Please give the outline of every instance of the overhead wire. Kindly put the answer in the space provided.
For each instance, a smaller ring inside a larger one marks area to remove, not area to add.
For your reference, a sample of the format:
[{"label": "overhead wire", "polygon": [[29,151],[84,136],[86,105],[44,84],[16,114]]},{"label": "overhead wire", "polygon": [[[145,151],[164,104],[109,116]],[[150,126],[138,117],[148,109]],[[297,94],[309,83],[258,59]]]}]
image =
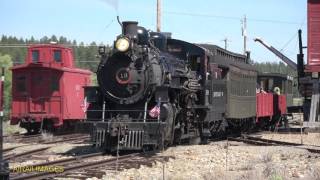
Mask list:
[{"label": "overhead wire", "polygon": [[[191,13],[183,12],[167,11],[163,11],[163,13],[176,15],[191,16],[195,16],[211,18],[229,19],[230,20],[242,20],[242,18],[233,16],[225,16],[209,14]],[[287,24],[301,24],[301,22],[288,21],[280,20],[265,19],[251,18],[247,18],[248,21],[263,22],[270,23]]]},{"label": "overhead wire", "polygon": [[289,45],[294,38],[298,36],[298,34],[296,31],[293,36],[288,40],[280,50],[282,52],[283,52],[285,48]]},{"label": "overhead wire", "polygon": [[[197,17],[195,16],[203,17],[216,18],[234,20],[241,20],[243,19],[238,17],[232,16],[225,16],[209,14],[191,13],[183,12],[167,11],[163,11],[163,13],[171,14],[176,15],[192,16]],[[263,19],[251,18],[247,18],[248,21],[264,22],[271,23],[290,24],[298,24],[300,25],[300,29],[305,23],[305,17],[302,22],[285,21],[279,20]],[[33,45],[31,44],[0,44],[0,47],[26,47],[29,45]],[[70,47],[82,47],[80,46],[86,47],[90,47],[101,46],[99,45],[76,45],[66,44],[62,44],[62,45]],[[104,30],[108,29],[110,25],[115,21],[113,20],[112,20],[102,29]],[[294,37],[292,37],[285,45],[289,44]],[[219,34],[223,34],[221,33],[219,32]]]}]

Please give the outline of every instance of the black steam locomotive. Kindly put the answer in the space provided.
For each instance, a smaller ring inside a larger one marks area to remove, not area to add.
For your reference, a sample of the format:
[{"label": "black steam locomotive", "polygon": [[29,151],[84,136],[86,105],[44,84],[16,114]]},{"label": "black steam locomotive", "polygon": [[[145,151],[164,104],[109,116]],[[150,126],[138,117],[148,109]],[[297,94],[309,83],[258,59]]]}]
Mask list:
[{"label": "black steam locomotive", "polygon": [[202,44],[198,45],[171,38],[168,34],[147,31],[144,27],[137,26],[138,22],[122,22],[122,34],[117,37],[112,52],[106,52],[105,47],[99,47],[99,53],[102,57],[97,71],[98,87],[85,87],[87,100],[90,104],[87,111],[87,123],[93,124],[92,136],[95,144],[109,151],[120,150],[130,150],[153,149],[183,142],[193,142],[197,140],[204,141],[224,130],[226,126],[238,128],[243,126],[248,120],[254,122],[256,110],[255,95],[257,71],[248,63],[247,56],[233,53],[213,45]]}]

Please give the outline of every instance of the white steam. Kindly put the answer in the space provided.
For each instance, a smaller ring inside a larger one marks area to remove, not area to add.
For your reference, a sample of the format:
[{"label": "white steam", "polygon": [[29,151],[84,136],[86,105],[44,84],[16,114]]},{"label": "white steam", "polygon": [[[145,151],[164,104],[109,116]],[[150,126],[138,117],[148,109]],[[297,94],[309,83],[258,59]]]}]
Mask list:
[{"label": "white steam", "polygon": [[118,15],[119,1],[120,0],[99,0],[113,7],[117,13]]}]

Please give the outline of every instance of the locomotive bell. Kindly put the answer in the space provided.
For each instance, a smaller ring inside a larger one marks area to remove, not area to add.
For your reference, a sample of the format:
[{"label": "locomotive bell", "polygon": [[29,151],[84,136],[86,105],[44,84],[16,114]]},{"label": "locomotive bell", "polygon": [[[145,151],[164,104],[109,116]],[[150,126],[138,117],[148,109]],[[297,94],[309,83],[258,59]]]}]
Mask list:
[{"label": "locomotive bell", "polygon": [[125,36],[129,37],[131,39],[137,39],[138,34],[137,30],[138,26],[137,27],[138,23],[139,22],[133,21],[123,21],[122,24],[122,34]]},{"label": "locomotive bell", "polygon": [[141,45],[148,45],[149,41],[149,34],[148,32],[144,27],[138,26],[137,30],[138,38],[138,44]]}]

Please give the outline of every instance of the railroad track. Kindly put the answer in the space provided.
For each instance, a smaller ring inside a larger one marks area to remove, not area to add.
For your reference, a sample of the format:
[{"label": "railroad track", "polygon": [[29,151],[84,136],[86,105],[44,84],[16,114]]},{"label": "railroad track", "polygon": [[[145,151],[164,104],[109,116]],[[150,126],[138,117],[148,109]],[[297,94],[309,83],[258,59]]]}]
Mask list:
[{"label": "railroad track", "polygon": [[4,138],[4,142],[19,142],[25,140],[31,140],[40,138],[43,136],[40,134],[33,135],[21,134],[15,134],[13,135],[9,135],[3,136]]},{"label": "railroad track", "polygon": [[311,145],[307,145],[296,143],[287,142],[274,140],[260,138],[260,137],[251,136],[247,135],[242,135],[244,136],[236,138],[230,137],[229,136],[228,140],[233,141],[242,142],[248,144],[256,145],[261,146],[277,146],[281,145],[282,146],[287,146],[302,149],[306,150],[312,153],[319,153],[320,155],[320,146]]},{"label": "railroad track", "polygon": [[[18,173],[19,169],[11,169],[10,179],[15,180],[31,180],[36,179],[59,178],[71,178],[84,179],[92,177],[103,178],[101,177],[105,174],[105,170],[122,170],[128,168],[137,168],[142,165],[147,165],[151,166],[154,161],[168,161],[169,157],[155,156],[155,152],[146,153],[134,153],[117,157],[99,160],[94,158],[100,157],[104,154],[98,153],[73,157],[45,163],[38,164],[34,164],[25,168],[38,167],[59,167],[64,170],[60,172],[50,172],[26,173]],[[20,170],[24,169],[20,166]]]},{"label": "railroad track", "polygon": [[39,148],[24,152],[20,153],[16,153],[8,154],[4,156],[4,160],[8,161],[11,160],[17,161],[17,160],[21,159],[25,159],[31,156],[31,155],[40,153],[45,151],[51,147],[41,147],[43,148]]},{"label": "railroad track", "polygon": [[7,136],[4,141],[4,142],[17,143],[26,143],[30,144],[32,143],[51,144],[63,142],[67,142],[71,143],[73,142],[77,143],[84,142],[90,140],[90,139],[89,135],[85,134],[74,134],[60,135],[49,137],[45,137],[45,135],[39,134],[37,135],[30,135],[26,136],[26,135]]}]

